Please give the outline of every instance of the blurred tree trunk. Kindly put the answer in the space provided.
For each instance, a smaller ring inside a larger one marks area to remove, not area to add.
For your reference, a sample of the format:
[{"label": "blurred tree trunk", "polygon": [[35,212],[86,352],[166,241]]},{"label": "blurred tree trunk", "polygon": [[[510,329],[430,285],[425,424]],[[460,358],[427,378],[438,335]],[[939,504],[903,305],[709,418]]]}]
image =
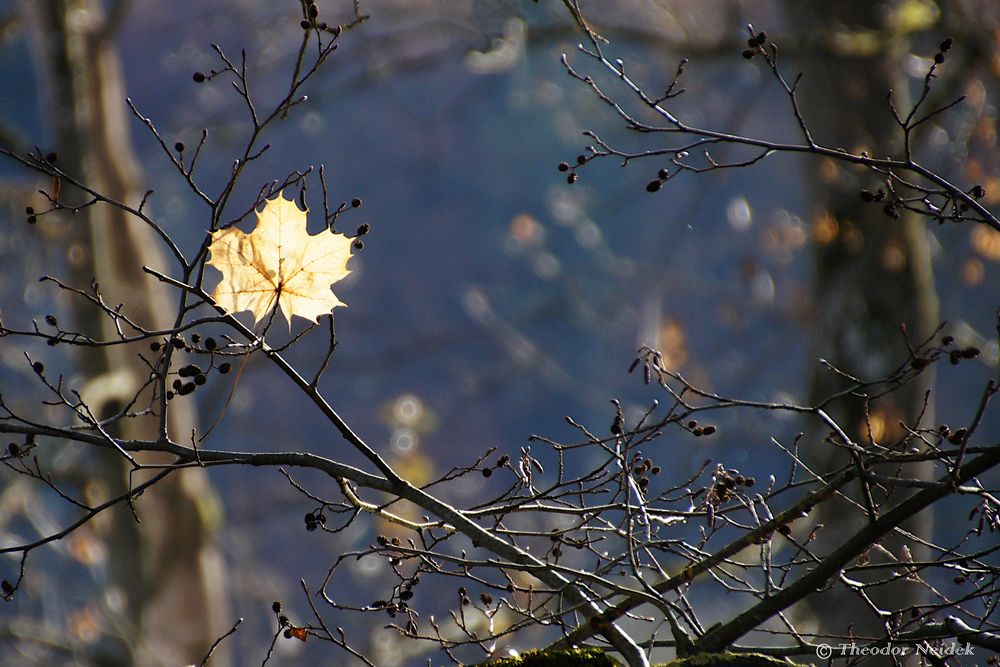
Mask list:
[{"label": "blurred tree trunk", "polygon": [[[825,161],[818,163],[810,180],[812,215],[816,227],[813,356],[826,358],[835,366],[861,378],[878,379],[907,358],[908,351],[899,325],[905,324],[914,345],[931,335],[939,320],[926,221],[906,215],[896,221],[885,214],[881,205],[861,201],[860,189],[880,187],[874,174]],[[897,154],[902,140],[885,98],[891,88],[897,108],[908,109],[908,82],[902,66],[909,46],[906,34],[894,34],[887,22],[889,3],[834,0],[821,3],[789,3],[788,10],[799,33],[827,43],[795,66],[806,74],[801,89],[804,114],[818,142],[879,156]],[[869,444],[869,427],[876,442],[891,444],[901,435],[900,420],[911,426],[922,413],[921,427],[934,425],[933,404],[925,405],[925,394],[933,384],[933,373],[926,372],[904,390],[871,402],[867,419],[862,401],[853,397],[832,405],[831,414],[859,444]],[[808,598],[807,612],[827,630],[837,631],[852,626],[855,633],[882,634],[892,619],[878,614],[859,595],[836,581],[829,591]],[[825,524],[818,539],[834,545],[867,520],[865,512],[844,502],[824,504],[810,522]],[[881,609],[905,609],[923,598],[918,584],[904,581],[874,590],[870,601]],[[846,453],[824,441],[826,431],[808,434],[806,460],[820,472],[845,463]],[[846,381],[820,366],[811,381],[812,399],[824,397],[843,387]],[[924,537],[930,536],[933,516],[928,512],[906,528]],[[900,541],[886,541],[883,545],[898,558],[906,558]],[[926,466],[897,472],[925,478],[930,471]],[[918,560],[927,554],[910,544],[912,556]],[[876,504],[886,497],[877,489],[872,490]],[[872,562],[884,560],[884,555],[872,550]],[[903,499],[898,490],[888,506]],[[860,488],[851,498],[861,504]]]},{"label": "blurred tree trunk", "polygon": [[[201,661],[213,641],[224,631],[225,583],[221,556],[211,537],[219,521],[218,501],[203,470],[190,469],[170,476],[134,503],[142,524],[136,523],[127,507],[121,507],[96,522],[97,533],[109,547],[106,591],[121,594],[122,606],[106,605],[105,629],[110,633],[101,647],[99,664],[177,667]],[[34,6],[38,37],[60,167],[112,199],[137,205],[142,196],[141,173],[128,131],[123,75],[113,40],[114,20],[106,20],[100,0],[43,0]],[[74,285],[84,288],[95,278],[109,304],[125,303],[125,313],[151,330],[171,328],[175,310],[170,293],[141,271],[143,264],[167,269],[153,231],[117,209],[104,205],[84,208],[68,222],[67,254]],[[94,413],[104,417],[119,413],[149,373],[132,348],[115,346],[83,350],[78,360],[87,382],[82,392]],[[87,453],[92,495],[117,495],[125,488],[129,466],[116,452]],[[82,300],[74,299],[75,317],[81,331],[98,332],[106,339],[116,338],[111,320]],[[195,423],[191,401],[172,402],[169,427],[174,440],[187,441]],[[127,438],[157,438],[157,417],[150,416],[119,421],[116,436]],[[78,204],[86,201],[85,194],[64,186],[61,202]],[[211,662],[216,667],[229,663],[222,648]],[[120,20],[129,3],[119,2],[111,18]]]}]

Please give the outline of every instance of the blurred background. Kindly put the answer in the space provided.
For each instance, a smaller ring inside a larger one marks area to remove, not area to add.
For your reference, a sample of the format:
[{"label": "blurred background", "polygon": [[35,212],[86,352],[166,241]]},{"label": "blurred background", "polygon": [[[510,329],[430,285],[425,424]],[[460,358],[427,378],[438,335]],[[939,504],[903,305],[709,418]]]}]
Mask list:
[{"label": "blurred background", "polygon": [[[924,424],[967,422],[997,358],[995,312],[1000,300],[1000,236],[984,227],[889,219],[857,195],[878,180],[830,161],[778,155],[750,168],[681,176],[653,195],[644,188],[663,164],[595,161],[572,186],[555,167],[583,152],[588,129],[628,151],[659,147],[661,138],[630,134],[591,91],[565,74],[559,54],[597,78],[604,75],[574,50],[581,37],[559,1],[361,0],[368,21],[342,35],[338,51],[305,90],[310,99],[264,137],[271,150],[248,171],[234,197],[233,211],[247,207],[262,184],[295,169],[324,164],[332,203],[363,198],[337,225],[345,233],[366,222],[373,228],[336,293],[349,305],[335,315],[338,343],[323,390],[348,423],[418,484],[488,450],[516,456],[531,434],[576,442],[564,415],[604,432],[620,399],[631,421],[661,395],[626,370],[642,344],[661,350],[668,366],[703,388],[734,397],[805,403],[837,386],[816,362],[821,356],[855,374],[874,378],[906,358],[900,323],[919,341],[944,321],[960,342],[981,347],[981,361],[928,373],[907,392],[876,406],[870,417],[878,440],[919,409],[926,388],[935,390]],[[1000,203],[1000,159],[996,150],[1000,9],[990,0],[834,2],[631,0],[583,5],[636,80],[660,91],[683,56],[691,59],[674,110],[691,124],[779,140],[798,140],[789,105],[762,62],[741,59],[748,21],[780,45],[786,77],[804,70],[800,101],[816,138],[829,145],[887,155],[900,143],[884,96],[893,88],[900,106],[917,94],[938,43],[949,34],[956,42],[931,95],[938,105],[964,94],[966,101],[919,132],[919,159],[963,185],[984,184],[988,207]],[[115,161],[137,193],[153,189],[147,208],[188,254],[202,243],[209,216],[149,133],[123,106],[126,94],[168,141],[196,146],[202,127],[210,133],[196,177],[208,194],[220,191],[249,134],[246,110],[225,79],[197,85],[191,74],[219,66],[211,42],[235,58],[245,48],[254,93],[266,105],[283,97],[301,39],[299,2],[191,1],[5,0],[0,12],[0,146],[56,152],[88,182]],[[302,515],[314,508],[277,471],[215,468],[184,489],[191,512],[164,502],[162,538],[121,537],[128,520],[94,526],[32,554],[23,590],[0,608],[0,663],[14,665],[129,665],[150,631],[169,645],[172,619],[187,617],[210,642],[241,616],[248,620],[227,643],[219,664],[258,664],[275,629],[271,601],[282,600],[292,621],[310,618],[298,580],[317,585],[339,553],[370,543],[380,528],[362,519],[338,536],[304,530]],[[6,325],[26,328],[49,313],[72,321],[75,303],[37,279],[46,273],[87,283],[104,250],[91,248],[69,216],[26,224],[24,211],[49,184],[9,160],[0,161],[0,307]],[[206,447],[255,451],[296,450],[350,458],[336,433],[266,363],[253,359],[232,394],[222,380],[191,398],[191,420],[203,430],[225,411]],[[770,438],[787,443],[810,425],[779,413],[723,412],[712,439],[672,433],[663,444],[664,484],[680,482],[709,458],[761,479],[788,466]],[[70,349],[0,339],[0,390],[10,407],[42,419],[42,393],[23,351],[82,386],[94,378]],[[7,547],[54,531],[75,517],[49,490],[6,471],[0,489],[0,541]],[[384,666],[444,661],[360,616],[330,619]],[[142,582],[149,572],[115,572],[140,548],[146,561],[191,547],[198,583]],[[67,487],[100,497],[92,453],[65,446],[46,465]],[[369,602],[386,572],[366,558],[337,585],[344,601]],[[339,661],[329,646],[278,641],[281,665]],[[322,331],[289,352],[291,360],[311,369],[326,351]],[[446,498],[461,505],[484,493],[478,477],[452,485]],[[329,24],[352,20],[352,2],[319,2]],[[928,519],[924,528],[945,541],[969,527]],[[144,585],[156,588],[155,628],[143,621]],[[846,405],[838,416],[864,440],[864,418]],[[338,496],[325,480],[302,476],[320,495]],[[992,414],[983,427],[984,441],[1000,432],[1000,419]],[[706,597],[707,616],[725,613],[725,601]],[[18,560],[4,558],[0,575],[16,578]],[[313,178],[306,202],[319,210],[319,183]],[[544,640],[540,634],[511,640],[519,649]],[[604,89],[626,101],[626,91],[605,80]],[[531,451],[546,465],[552,454],[537,445]]]}]

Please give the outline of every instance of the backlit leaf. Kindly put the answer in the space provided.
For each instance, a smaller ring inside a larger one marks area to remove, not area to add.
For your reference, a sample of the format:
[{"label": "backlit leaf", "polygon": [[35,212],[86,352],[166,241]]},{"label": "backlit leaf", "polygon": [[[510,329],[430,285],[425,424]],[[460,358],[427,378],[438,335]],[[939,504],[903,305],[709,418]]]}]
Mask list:
[{"label": "backlit leaf", "polygon": [[352,239],[329,230],[309,236],[306,225],[306,212],[301,211],[293,202],[280,195],[264,204],[253,232],[248,234],[235,227],[213,232],[208,264],[223,272],[223,278],[211,297],[229,314],[248,310],[252,312],[255,324],[264,320],[277,304],[290,326],[292,316],[299,316],[316,323],[321,315],[330,313],[334,307],[344,305],[331,290],[331,285],[347,276]]}]

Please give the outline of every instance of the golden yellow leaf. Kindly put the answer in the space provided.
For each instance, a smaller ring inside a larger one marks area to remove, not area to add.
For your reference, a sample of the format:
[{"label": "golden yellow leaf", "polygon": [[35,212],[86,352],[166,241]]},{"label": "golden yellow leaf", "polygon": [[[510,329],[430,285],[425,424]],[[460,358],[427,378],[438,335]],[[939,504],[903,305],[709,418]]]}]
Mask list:
[{"label": "golden yellow leaf", "polygon": [[252,233],[248,234],[235,227],[213,232],[208,263],[222,272],[223,278],[211,297],[229,314],[247,310],[253,313],[255,325],[263,320],[277,304],[290,326],[292,316],[296,315],[314,322],[322,315],[330,313],[334,307],[344,305],[331,290],[331,285],[347,275],[352,240],[329,230],[309,236],[306,225],[307,215],[292,202],[280,195],[274,199],[266,201]]}]

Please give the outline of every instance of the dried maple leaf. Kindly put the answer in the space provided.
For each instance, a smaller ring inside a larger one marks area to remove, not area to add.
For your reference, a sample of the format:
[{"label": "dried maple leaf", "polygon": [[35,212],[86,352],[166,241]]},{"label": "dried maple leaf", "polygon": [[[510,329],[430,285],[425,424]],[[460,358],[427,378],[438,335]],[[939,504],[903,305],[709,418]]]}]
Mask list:
[{"label": "dried maple leaf", "polygon": [[315,235],[308,235],[306,224],[307,215],[292,202],[280,195],[274,199],[266,201],[253,232],[248,234],[235,227],[213,232],[208,263],[222,272],[223,278],[211,297],[229,314],[247,310],[253,313],[255,325],[263,320],[277,304],[290,326],[292,316],[296,315],[314,322],[337,306],[344,305],[331,290],[331,285],[347,275],[352,239],[328,230]]}]

